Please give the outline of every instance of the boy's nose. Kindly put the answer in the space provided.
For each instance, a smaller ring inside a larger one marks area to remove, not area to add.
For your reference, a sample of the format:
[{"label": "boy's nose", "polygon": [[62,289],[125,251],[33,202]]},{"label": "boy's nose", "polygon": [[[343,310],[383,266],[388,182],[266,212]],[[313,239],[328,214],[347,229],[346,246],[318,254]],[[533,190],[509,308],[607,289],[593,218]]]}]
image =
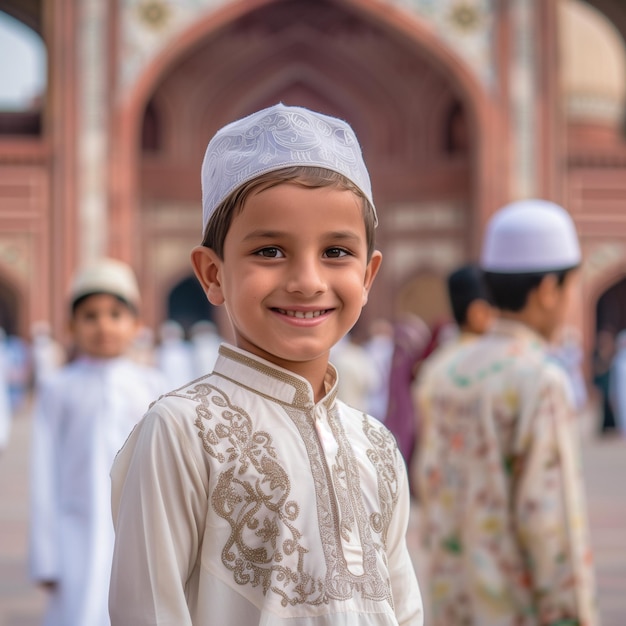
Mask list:
[{"label": "boy's nose", "polygon": [[100,332],[107,332],[114,326],[113,321],[109,318],[105,316],[100,316],[97,321],[97,327]]},{"label": "boy's nose", "polygon": [[106,321],[100,318],[97,322],[96,324],[96,328],[99,333],[104,333],[108,331],[108,325]]},{"label": "boy's nose", "polygon": [[318,259],[301,258],[294,261],[290,266],[286,287],[288,291],[302,294],[308,296],[323,292],[327,289],[323,269]]}]

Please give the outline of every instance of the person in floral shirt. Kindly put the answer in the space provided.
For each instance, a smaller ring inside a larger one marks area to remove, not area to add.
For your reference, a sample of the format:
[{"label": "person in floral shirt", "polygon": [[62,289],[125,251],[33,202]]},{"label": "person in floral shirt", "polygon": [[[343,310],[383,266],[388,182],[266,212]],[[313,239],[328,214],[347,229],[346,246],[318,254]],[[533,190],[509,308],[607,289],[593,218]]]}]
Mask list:
[{"label": "person in floral shirt", "polygon": [[548,355],[547,342],[564,321],[576,283],[581,257],[575,226],[563,207],[541,200],[524,200],[502,208],[489,220],[480,261],[487,283],[500,316],[488,333],[461,349],[436,375],[430,375],[420,390],[419,401],[424,423],[418,470],[419,491],[423,510],[424,539],[429,550],[431,617],[426,620],[433,626],[598,626],[575,417],[564,372]]}]

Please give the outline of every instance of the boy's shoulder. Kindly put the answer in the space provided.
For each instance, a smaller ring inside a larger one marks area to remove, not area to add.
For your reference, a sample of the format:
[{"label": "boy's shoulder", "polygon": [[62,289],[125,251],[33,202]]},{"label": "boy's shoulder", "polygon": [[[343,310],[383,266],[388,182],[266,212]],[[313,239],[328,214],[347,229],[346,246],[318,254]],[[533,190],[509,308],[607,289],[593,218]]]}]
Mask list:
[{"label": "boy's shoulder", "polygon": [[459,392],[472,392],[494,385],[500,385],[500,381],[507,381],[506,384],[517,384],[524,385],[533,381],[541,381],[548,385],[560,385],[564,382],[562,369],[550,355],[544,343],[530,334],[512,335],[488,333],[479,337],[470,343],[453,350],[438,363],[434,371],[437,376],[429,376],[439,389],[450,386]]},{"label": "boy's shoulder", "polygon": [[68,384],[72,384],[81,377],[83,369],[76,361],[70,361],[49,374],[42,383],[41,386],[44,391],[48,391],[63,387]]},{"label": "boy's shoulder", "polygon": [[137,362],[129,358],[125,358],[119,361],[119,367],[122,372],[126,372],[130,375],[159,385],[164,391],[166,388],[166,380],[163,373],[156,367]]},{"label": "boy's shoulder", "polygon": [[69,385],[79,385],[94,375],[99,376],[99,372],[109,369],[117,374],[114,378],[102,378],[103,384],[107,381],[112,381],[122,380],[126,383],[140,382],[156,386],[162,392],[166,391],[166,382],[162,374],[157,368],[137,363],[130,359],[124,358],[112,359],[108,362],[92,362],[79,358],[62,366],[56,371],[49,375],[42,384],[42,388],[47,391],[64,388]]},{"label": "boy's shoulder", "polygon": [[453,362],[462,358],[464,352],[470,350],[479,337],[477,337],[469,341],[461,341],[457,339],[447,342],[437,347],[435,351],[429,356],[425,360],[420,368],[418,376],[415,382],[415,386],[422,387],[438,383],[447,376],[448,370],[450,366]]}]

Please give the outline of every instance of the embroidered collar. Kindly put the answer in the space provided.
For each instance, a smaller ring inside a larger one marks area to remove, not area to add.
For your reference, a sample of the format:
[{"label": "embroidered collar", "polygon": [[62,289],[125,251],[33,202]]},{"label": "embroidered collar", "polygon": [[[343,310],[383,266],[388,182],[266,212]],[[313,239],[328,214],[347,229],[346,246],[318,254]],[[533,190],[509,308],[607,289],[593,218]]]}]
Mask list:
[{"label": "embroidered collar", "polygon": [[[313,389],[306,379],[286,369],[276,365],[249,352],[228,344],[222,343],[219,349],[219,355],[214,368],[213,373],[233,381],[255,393],[269,397],[277,401],[302,408],[310,408],[315,405]],[[335,401],[337,392],[337,374],[335,368],[329,363],[324,383],[327,395],[319,402],[329,409]]]}]

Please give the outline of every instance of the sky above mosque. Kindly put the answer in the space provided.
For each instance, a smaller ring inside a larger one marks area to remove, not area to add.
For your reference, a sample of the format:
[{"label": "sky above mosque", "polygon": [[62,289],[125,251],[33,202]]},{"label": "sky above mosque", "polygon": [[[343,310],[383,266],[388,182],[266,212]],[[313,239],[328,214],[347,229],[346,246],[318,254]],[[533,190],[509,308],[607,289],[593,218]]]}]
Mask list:
[{"label": "sky above mosque", "polygon": [[46,78],[46,58],[45,45],[39,36],[31,29],[4,13],[0,11],[0,110],[21,110],[29,107],[30,103],[41,94],[45,88]]}]

